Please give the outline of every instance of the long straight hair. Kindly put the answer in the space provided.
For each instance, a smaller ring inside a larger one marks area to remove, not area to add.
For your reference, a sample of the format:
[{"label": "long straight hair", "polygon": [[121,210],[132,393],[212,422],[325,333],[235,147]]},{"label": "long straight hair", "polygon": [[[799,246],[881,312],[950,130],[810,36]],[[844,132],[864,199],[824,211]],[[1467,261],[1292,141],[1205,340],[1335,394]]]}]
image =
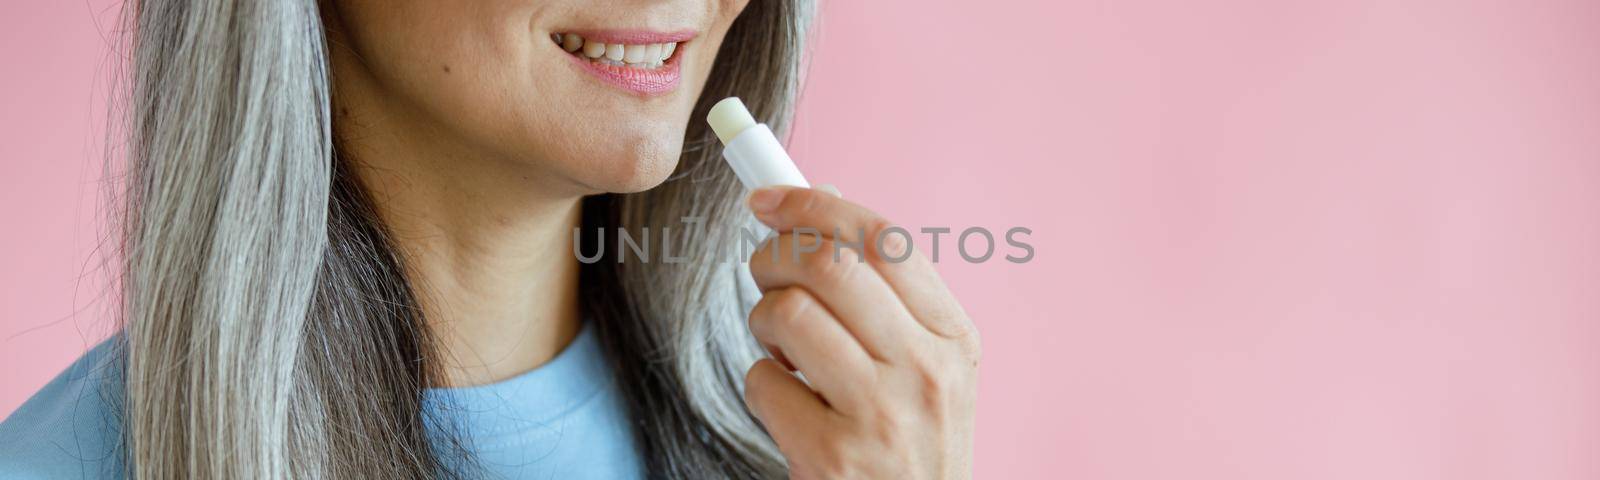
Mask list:
[{"label": "long straight hair", "polygon": [[[131,35],[126,106],[128,175],[121,189],[121,313],[126,397],[125,434],[128,473],[137,478],[445,478],[477,476],[461,442],[441,442],[429,435],[423,391],[438,381],[436,347],[410,283],[371,199],[340,156],[334,133],[326,39],[316,0],[131,0],[123,15]],[[731,265],[717,262],[650,263],[602,261],[582,267],[580,297],[620,380],[650,472],[659,477],[732,478],[779,477],[787,473],[783,459],[741,402],[743,371],[762,353],[745,328]],[[721,97],[740,95],[760,118],[782,131],[792,111],[812,6],[809,0],[752,1],[731,28],[696,109],[697,118]],[[594,196],[583,201],[584,232],[599,228],[665,232],[687,216],[702,217],[707,229],[732,229],[749,221],[736,205],[742,189],[720,160],[712,135],[701,122],[691,122],[678,170],[664,184],[644,193]],[[671,242],[704,259],[726,247],[718,237],[678,229]]]}]

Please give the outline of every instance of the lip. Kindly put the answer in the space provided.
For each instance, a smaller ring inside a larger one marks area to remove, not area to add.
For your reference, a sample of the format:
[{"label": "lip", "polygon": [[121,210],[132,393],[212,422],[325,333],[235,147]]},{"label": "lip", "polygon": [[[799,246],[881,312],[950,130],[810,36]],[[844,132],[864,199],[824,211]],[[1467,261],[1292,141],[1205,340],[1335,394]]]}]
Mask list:
[{"label": "lip", "polygon": [[682,30],[667,32],[633,29],[614,29],[596,30],[574,29],[553,30],[553,33],[572,33],[580,36],[587,40],[599,41],[604,43],[633,44],[667,43],[686,42],[696,37],[698,32],[691,30]]},{"label": "lip", "polygon": [[[568,56],[571,63],[606,84],[630,92],[646,96],[662,95],[674,91],[680,82],[679,54],[675,54],[658,68],[648,69],[602,64],[562,50],[558,47],[556,51]],[[561,33],[573,33],[583,37],[587,41],[596,41],[611,44],[625,44],[680,43],[677,52],[685,52],[684,44],[698,35],[693,31],[662,32],[642,30],[587,30],[575,29],[557,31]]]}]

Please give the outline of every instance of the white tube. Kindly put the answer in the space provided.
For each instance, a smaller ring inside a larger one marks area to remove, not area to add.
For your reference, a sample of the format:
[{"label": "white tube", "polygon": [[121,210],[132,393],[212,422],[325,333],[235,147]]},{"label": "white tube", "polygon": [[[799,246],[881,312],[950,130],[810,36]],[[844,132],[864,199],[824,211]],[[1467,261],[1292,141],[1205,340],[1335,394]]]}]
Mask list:
[{"label": "white tube", "polygon": [[756,123],[742,102],[736,97],[730,97],[715,104],[708,115],[707,120],[725,147],[723,155],[742,183],[748,189],[753,190],[768,186],[785,185],[806,188],[810,186],[767,125]]},{"label": "white tube", "polygon": [[[744,186],[750,190],[779,185],[809,188],[809,184],[788,155],[768,125],[757,123],[738,97],[730,97],[716,103],[708,113],[707,121],[724,146],[723,156]],[[739,262],[735,268],[739,281],[739,293],[747,313],[762,296],[749,271],[747,263]],[[765,239],[771,230],[764,225],[754,221],[750,231]]]},{"label": "white tube", "polygon": [[741,132],[725,145],[723,155],[738,177],[747,188],[752,190],[768,186],[783,185],[806,188],[810,186],[781,145],[769,127],[763,124],[758,124]]}]

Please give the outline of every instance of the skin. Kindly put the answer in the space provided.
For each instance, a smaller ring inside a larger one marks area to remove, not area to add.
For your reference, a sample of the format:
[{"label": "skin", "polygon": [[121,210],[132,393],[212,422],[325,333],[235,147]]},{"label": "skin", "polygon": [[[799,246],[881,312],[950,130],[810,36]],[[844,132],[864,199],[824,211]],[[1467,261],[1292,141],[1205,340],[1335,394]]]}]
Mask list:
[{"label": "skin", "polygon": [[[758,219],[781,234],[751,256],[751,272],[765,294],[748,319],[753,333],[778,359],[759,361],[746,375],[746,400],[753,413],[762,421],[787,457],[794,478],[966,478],[970,475],[973,414],[980,347],[976,329],[926,258],[900,236],[882,234],[894,224],[864,207],[819,190],[776,187],[755,191],[747,202]],[[835,243],[865,245],[864,251],[835,247]],[[795,369],[804,375],[804,381],[789,373]]]},{"label": "skin", "polygon": [[[449,385],[480,385],[512,377],[547,363],[573,339],[581,326],[577,297],[578,264],[570,244],[584,195],[640,191],[660,184],[674,168],[693,109],[726,31],[747,3],[743,0],[606,1],[558,0],[480,0],[445,2],[413,0],[338,0],[323,3],[334,89],[335,133],[346,160],[369,191],[416,287],[426,317],[441,340]],[[832,262],[832,241],[853,242],[858,229],[872,236],[889,224],[870,211],[829,193],[804,188],[757,191],[749,200],[758,218],[784,235],[754,254],[750,268],[766,295],[749,317],[752,332],[779,360],[758,361],[747,374],[746,403],[774,437],[796,478],[966,478],[969,474],[978,343],[972,323],[919,251],[906,262],[890,263],[873,251]],[[677,90],[647,97],[610,86],[581,71],[549,38],[552,33],[597,29],[694,30],[699,36],[679,46],[682,79]],[[771,258],[807,227],[844,236],[824,238],[818,251]]]},{"label": "skin", "polygon": [[[576,292],[578,264],[571,253],[570,230],[579,224],[579,201],[587,194],[642,191],[663,182],[677,163],[691,111],[714,62],[717,45],[745,4],[741,1],[614,1],[610,2],[499,0],[452,1],[342,0],[323,4],[334,88],[335,133],[364,186],[370,191],[417,288],[424,312],[442,341],[451,385],[476,385],[506,379],[545,363],[574,338],[580,326]],[[643,97],[605,85],[581,71],[549,37],[556,32],[609,28],[663,31],[697,30],[699,37],[680,45],[681,86],[669,94]]]}]

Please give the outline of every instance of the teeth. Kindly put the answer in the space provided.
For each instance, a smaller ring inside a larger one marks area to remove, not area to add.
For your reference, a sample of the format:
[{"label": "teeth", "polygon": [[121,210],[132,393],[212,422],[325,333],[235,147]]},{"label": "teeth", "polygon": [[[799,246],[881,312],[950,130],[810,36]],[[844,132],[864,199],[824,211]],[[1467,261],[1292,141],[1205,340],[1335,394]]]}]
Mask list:
[{"label": "teeth", "polygon": [[651,69],[661,67],[676,51],[677,43],[663,43],[630,45],[614,44],[592,41],[587,41],[577,34],[567,33],[565,34],[552,34],[552,39],[559,47],[568,52],[594,61],[611,65]]},{"label": "teeth", "polygon": [[590,42],[583,45],[583,55],[591,59],[596,59],[604,55],[607,47],[604,43],[596,42]]},{"label": "teeth", "polygon": [[635,46],[625,47],[625,53],[623,61],[627,63],[642,63],[649,48],[636,45]]},{"label": "teeth", "polygon": [[[641,60],[647,61],[649,63],[657,63],[662,61],[665,59],[661,55],[663,49],[662,44],[649,44],[642,49],[642,53],[640,54]],[[637,48],[634,49],[630,49],[630,53]]]}]

